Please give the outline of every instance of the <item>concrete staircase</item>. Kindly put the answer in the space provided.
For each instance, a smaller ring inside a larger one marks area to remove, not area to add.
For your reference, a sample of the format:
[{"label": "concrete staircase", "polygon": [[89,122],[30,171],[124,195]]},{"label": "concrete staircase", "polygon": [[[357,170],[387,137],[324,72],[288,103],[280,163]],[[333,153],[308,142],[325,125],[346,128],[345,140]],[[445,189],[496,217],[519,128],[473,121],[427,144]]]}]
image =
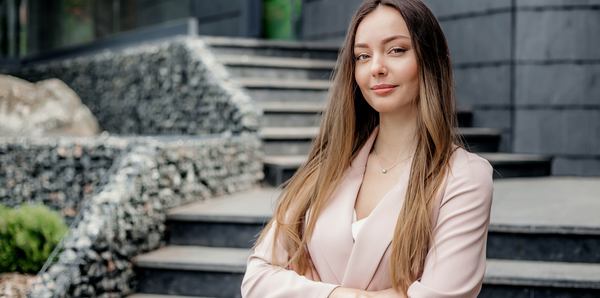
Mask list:
[{"label": "concrete staircase", "polygon": [[[479,297],[600,297],[600,219],[597,215],[600,205],[597,195],[600,191],[600,178],[568,178],[548,177],[544,178],[510,179],[498,180],[495,184],[494,201],[487,248],[488,261],[483,290]],[[167,232],[168,246],[136,258],[139,292],[152,294],[218,297],[240,297],[239,289],[245,266],[246,259],[256,235],[271,215],[279,190],[267,187],[172,209],[167,218]]]},{"label": "concrete staircase", "polygon": [[[487,251],[488,265],[481,297],[600,297],[600,215],[600,200],[596,197],[600,190],[600,179],[544,177],[550,174],[550,157],[497,152],[502,134],[497,129],[472,127],[473,112],[462,108],[458,114],[460,130],[470,149],[479,153],[491,162],[495,169],[495,178],[513,178],[496,180],[494,199]],[[172,209],[167,218],[167,247],[139,256],[135,260],[139,293],[129,297],[222,297],[240,297],[239,289],[245,267],[246,258],[258,232],[270,217],[279,192],[276,188],[265,186],[254,190]],[[222,38],[206,38],[218,58],[263,109],[261,136],[264,142],[266,184],[277,185],[289,178],[305,160],[309,146],[317,131],[331,73],[338,50],[335,46],[313,43],[277,42]]]},{"label": "concrete staircase", "polygon": [[[290,177],[305,160],[312,141],[317,134],[321,113],[325,104],[326,94],[330,84],[329,79],[334,68],[338,47],[321,43],[278,42],[220,38],[211,38],[206,40],[213,47],[218,58],[226,67],[239,84],[244,87],[251,96],[263,110],[261,137],[264,145],[266,182],[271,185],[279,185]],[[497,178],[533,176],[546,176],[550,174],[551,159],[546,156],[503,153],[498,153],[501,137],[501,131],[493,128],[472,127],[473,113],[467,108],[462,108],[458,112],[460,131],[470,150],[479,153],[490,161],[495,168]]]}]

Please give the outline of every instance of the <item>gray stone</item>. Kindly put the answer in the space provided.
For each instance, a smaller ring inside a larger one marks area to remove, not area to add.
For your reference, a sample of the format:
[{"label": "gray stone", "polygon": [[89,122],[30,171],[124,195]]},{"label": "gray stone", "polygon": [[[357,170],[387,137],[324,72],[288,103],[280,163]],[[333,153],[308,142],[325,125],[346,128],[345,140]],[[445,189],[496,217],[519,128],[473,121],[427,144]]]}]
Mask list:
[{"label": "gray stone", "polygon": [[425,4],[430,8],[437,18],[442,18],[455,15],[479,13],[485,13],[493,10],[506,9],[511,7],[511,0],[455,0],[451,1],[443,0],[424,0]]},{"label": "gray stone", "polygon": [[600,59],[600,52],[596,49],[600,48],[600,41],[597,37],[600,26],[600,10],[591,9],[589,10],[576,10],[520,11],[517,15],[516,56],[517,60],[531,60],[542,61],[562,59]]},{"label": "gray stone", "polygon": [[552,167],[553,175],[560,175],[564,176],[566,175],[589,176],[600,176],[600,159],[598,156],[594,157],[578,157],[558,156],[553,159],[553,163]]},{"label": "gray stone", "polygon": [[600,64],[561,64],[557,65],[516,65],[516,105],[545,105],[543,106],[554,105],[564,106],[575,105],[600,106]]},{"label": "gray stone", "polygon": [[517,7],[537,7],[560,6],[582,6],[588,5],[586,6],[598,5],[600,4],[600,0],[516,0]]},{"label": "gray stone", "polygon": [[511,126],[511,117],[509,108],[491,108],[489,109],[480,109],[474,110],[474,114],[473,123],[475,127],[482,127],[497,128],[506,131],[510,130]]},{"label": "gray stone", "polygon": [[[77,256],[77,255],[73,250],[69,249],[70,250],[66,250],[61,256],[62,257],[64,262],[68,264],[71,263],[72,263],[76,260]],[[61,266],[60,269],[61,269],[65,268]]]},{"label": "gray stone", "polygon": [[469,106],[475,108],[482,105],[489,106],[496,106],[505,107],[510,104],[510,90],[511,86],[510,75],[510,68],[507,64],[502,66],[471,67],[454,69],[457,102],[459,106]]},{"label": "gray stone", "polygon": [[81,101],[75,92],[58,79],[51,79],[40,81],[34,84],[12,76],[0,75],[0,120],[0,136],[39,136],[58,135],[91,136],[99,134],[99,127],[97,121],[90,111]]},{"label": "gray stone", "polygon": [[450,54],[454,64],[493,62],[505,62],[511,59],[511,40],[510,36],[511,24],[511,14],[506,12],[491,15],[479,16],[445,21],[441,23],[450,48]]},{"label": "gray stone", "polygon": [[[514,149],[517,152],[528,153],[585,155],[589,155],[598,157],[600,154],[600,110],[541,110],[517,110],[515,122],[515,136]],[[585,122],[585,126],[580,124]]]},{"label": "gray stone", "polygon": [[344,5],[340,5],[339,1],[333,0],[320,0],[322,1],[306,2],[303,4],[302,21],[302,30],[303,38],[311,40],[318,39],[322,40],[343,39],[352,15],[361,3],[359,0],[349,0],[344,2]]},{"label": "gray stone", "polygon": [[84,236],[84,237],[79,238],[76,243],[75,246],[77,249],[82,250],[86,249],[91,246],[91,240],[87,237]]}]

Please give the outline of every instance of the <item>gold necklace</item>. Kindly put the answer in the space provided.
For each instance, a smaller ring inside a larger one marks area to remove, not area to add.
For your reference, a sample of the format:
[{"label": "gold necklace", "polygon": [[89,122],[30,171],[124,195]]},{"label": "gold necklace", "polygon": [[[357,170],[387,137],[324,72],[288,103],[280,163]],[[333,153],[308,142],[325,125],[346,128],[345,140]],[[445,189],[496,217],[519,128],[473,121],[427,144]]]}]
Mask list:
[{"label": "gold necklace", "polygon": [[383,174],[387,174],[388,171],[395,167],[403,161],[404,161],[412,157],[412,154],[407,157],[396,162],[390,167],[388,168],[387,169],[382,166],[382,163],[379,156],[378,155],[374,149],[373,152],[373,153],[375,157],[376,158],[380,168],[381,168],[381,173]]}]

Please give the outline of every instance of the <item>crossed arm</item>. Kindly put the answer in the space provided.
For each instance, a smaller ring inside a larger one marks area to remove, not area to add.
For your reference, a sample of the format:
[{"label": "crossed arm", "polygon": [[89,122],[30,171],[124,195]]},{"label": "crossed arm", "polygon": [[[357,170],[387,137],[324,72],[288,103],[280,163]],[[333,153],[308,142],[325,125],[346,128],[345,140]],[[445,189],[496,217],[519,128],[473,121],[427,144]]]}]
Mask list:
[{"label": "crossed arm", "polygon": [[[370,292],[358,289],[344,288],[338,285],[320,281],[319,277],[310,273],[306,275],[300,275],[294,271],[275,265],[271,258],[270,249],[274,236],[274,230],[272,225],[263,241],[256,246],[253,252],[249,257],[246,271],[241,288],[243,297],[300,297],[345,298],[402,298],[407,297],[390,289],[384,291]],[[287,253],[277,242],[276,257],[279,261],[287,259]]]}]

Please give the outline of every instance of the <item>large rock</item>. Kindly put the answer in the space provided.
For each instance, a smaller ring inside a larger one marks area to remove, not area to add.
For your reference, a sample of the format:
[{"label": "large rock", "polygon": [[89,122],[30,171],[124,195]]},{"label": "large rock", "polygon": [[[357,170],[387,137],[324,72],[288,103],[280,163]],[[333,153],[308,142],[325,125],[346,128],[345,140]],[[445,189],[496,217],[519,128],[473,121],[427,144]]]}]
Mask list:
[{"label": "large rock", "polygon": [[0,75],[0,136],[56,136],[60,135],[77,136],[90,136],[97,135],[100,130],[97,120],[86,106],[82,104],[81,100],[76,93],[60,80],[56,79],[50,79],[33,83],[14,77],[6,75]]}]

